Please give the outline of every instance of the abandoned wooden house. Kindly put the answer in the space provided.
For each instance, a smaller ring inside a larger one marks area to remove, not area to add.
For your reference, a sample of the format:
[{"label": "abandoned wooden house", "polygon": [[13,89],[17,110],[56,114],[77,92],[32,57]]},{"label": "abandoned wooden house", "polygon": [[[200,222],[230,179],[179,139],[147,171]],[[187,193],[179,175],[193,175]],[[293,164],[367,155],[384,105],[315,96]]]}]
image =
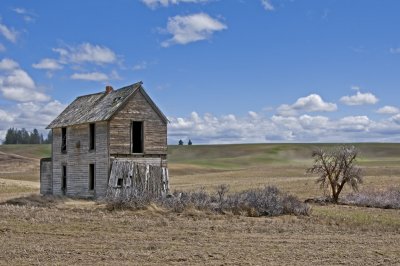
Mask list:
[{"label": "abandoned wooden house", "polygon": [[141,82],[115,90],[109,85],[103,92],[77,97],[47,128],[52,130],[53,137],[51,158],[45,158],[41,160],[40,179],[40,194],[66,195],[71,197],[92,198],[104,197],[108,194],[115,195],[131,195],[137,193],[151,193],[159,195],[168,192],[167,147],[167,118],[154,103],[145,91]]}]

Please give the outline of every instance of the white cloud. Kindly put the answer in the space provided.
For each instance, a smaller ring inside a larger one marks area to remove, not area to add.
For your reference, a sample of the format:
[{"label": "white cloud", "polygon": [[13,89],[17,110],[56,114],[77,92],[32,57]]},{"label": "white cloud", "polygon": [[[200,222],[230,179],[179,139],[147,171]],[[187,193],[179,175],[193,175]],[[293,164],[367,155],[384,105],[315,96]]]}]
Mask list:
[{"label": "white cloud", "polygon": [[258,119],[259,117],[259,116],[256,112],[252,111],[249,111],[248,114],[249,115],[251,119]]},{"label": "white cloud", "polygon": [[43,128],[47,126],[51,121],[65,109],[66,105],[62,104],[58,100],[54,100],[49,102],[43,103],[28,102],[17,104],[17,107],[15,111],[17,115],[15,119],[15,123],[20,127],[39,127]]},{"label": "white cloud", "polygon": [[398,48],[390,48],[390,53],[395,54],[400,54],[400,47],[396,47]]},{"label": "white cloud", "polygon": [[15,69],[19,68],[19,64],[13,60],[8,58],[5,58],[0,61],[0,70],[6,70],[6,71]]},{"label": "white cloud", "polygon": [[42,92],[38,91],[37,87],[35,83],[28,73],[23,70],[19,67],[18,63],[12,60],[7,58],[0,61],[0,71],[4,72],[0,76],[0,90],[5,98],[7,99],[24,102],[31,101],[49,101],[50,97]]},{"label": "white cloud", "polygon": [[6,49],[6,48],[1,42],[0,44],[0,52],[4,52]]},{"label": "white cloud", "polygon": [[226,25],[204,13],[199,13],[186,16],[177,16],[169,18],[166,31],[173,35],[172,38],[165,41],[160,44],[164,47],[168,47],[175,44],[187,44],[193,42],[209,39],[213,34],[215,32],[227,29]]},{"label": "white cloud", "polygon": [[160,6],[166,7],[170,5],[176,5],[180,3],[204,3],[209,1],[211,0],[141,0],[144,4],[150,8],[154,9]]},{"label": "white cloud", "polygon": [[273,11],[275,9],[273,5],[272,5],[270,0],[261,0],[261,3],[265,10],[269,11]]},{"label": "white cloud", "polygon": [[371,124],[371,120],[366,116],[350,116],[342,118],[338,121],[338,125],[341,130],[354,132],[363,131],[367,130],[370,124]]},{"label": "white cloud", "polygon": [[5,24],[1,24],[0,22],[0,34],[4,36],[7,40],[13,43],[15,43],[17,40],[18,32],[15,30],[11,28],[8,28]]},{"label": "white cloud", "polygon": [[316,129],[321,127],[325,127],[324,128],[329,126],[329,118],[324,116],[317,116],[301,115],[298,120],[303,129]]},{"label": "white cloud", "polygon": [[377,110],[377,113],[382,114],[393,114],[400,113],[400,109],[396,107],[392,106],[385,106]]},{"label": "white cloud", "polygon": [[300,112],[329,112],[336,111],[337,109],[337,105],[333,103],[325,102],[319,95],[315,94],[311,94],[311,95],[304,97],[299,98],[294,104],[290,105],[284,104],[278,107],[277,110],[278,114],[287,116],[294,115]]},{"label": "white cloud", "polygon": [[[354,95],[348,96],[344,96],[339,100],[344,104],[352,106],[357,105],[371,104],[375,104],[378,102],[378,98],[374,95],[371,93],[361,93],[360,91],[356,91],[358,92]],[[357,88],[356,86],[357,90],[359,90],[358,86]]]},{"label": "white cloud", "polygon": [[11,127],[18,128],[25,128],[28,130],[33,130],[31,129],[36,128],[41,132],[45,133],[44,130],[47,125],[59,114],[65,109],[66,105],[62,104],[58,100],[54,100],[47,102],[28,102],[20,103],[8,108],[8,112],[0,109],[0,141],[4,139],[5,135],[7,129]]},{"label": "white cloud", "polygon": [[109,78],[106,74],[99,72],[92,72],[88,73],[75,73],[72,75],[71,76],[72,79],[77,80],[97,81],[105,81],[109,79]]},{"label": "white cloud", "polygon": [[49,96],[41,92],[29,90],[25,88],[21,87],[4,87],[3,89],[2,87],[3,96],[8,99],[18,101],[22,101],[22,102],[31,100],[36,101],[46,101],[51,100]]},{"label": "white cloud", "polygon": [[47,58],[43,58],[39,63],[31,65],[35,68],[38,69],[54,70],[58,70],[63,68],[63,66],[56,61],[58,60]]},{"label": "white cloud", "polygon": [[54,48],[53,51],[58,53],[60,56],[59,62],[64,63],[73,63],[77,64],[88,63],[92,63],[100,65],[107,64],[115,63],[117,60],[117,56],[114,51],[107,47],[98,45],[94,45],[89,43],[83,43],[77,46],[68,46],[64,48]]},{"label": "white cloud", "polygon": [[391,118],[391,120],[400,125],[400,114],[398,114],[394,116]]},{"label": "white cloud", "polygon": [[349,142],[400,141],[400,114],[388,119],[377,121],[373,121],[367,116],[350,116],[334,119],[322,116],[312,116],[308,115],[294,116],[285,116],[273,115],[271,118],[252,111],[252,115],[248,114],[242,117],[235,116],[231,114],[227,115],[217,116],[207,113],[202,116],[193,111],[187,118],[179,117],[169,117],[169,140],[171,144],[177,143],[179,139],[187,140],[192,139],[194,143],[245,143],[268,142]]},{"label": "white cloud", "polygon": [[14,121],[14,120],[13,116],[9,113],[1,109],[0,110],[0,122],[10,122]]}]

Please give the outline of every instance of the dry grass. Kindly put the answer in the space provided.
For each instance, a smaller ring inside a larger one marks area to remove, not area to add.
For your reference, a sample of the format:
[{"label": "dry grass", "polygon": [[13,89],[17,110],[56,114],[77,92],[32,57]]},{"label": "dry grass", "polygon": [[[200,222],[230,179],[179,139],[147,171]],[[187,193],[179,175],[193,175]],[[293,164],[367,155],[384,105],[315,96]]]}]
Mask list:
[{"label": "dry grass", "polygon": [[0,264],[17,265],[25,264],[64,265],[78,264],[85,265],[92,264],[137,265],[182,264],[187,265],[222,264],[293,265],[350,264],[363,265],[400,264],[400,232],[399,227],[400,213],[386,210],[350,208],[343,206],[315,207],[314,214],[310,217],[283,216],[276,218],[256,218],[228,215],[217,215],[191,210],[178,214],[152,207],[146,210],[109,212],[102,205],[77,205],[71,206],[65,204],[51,208],[5,205],[0,207]]},{"label": "dry grass", "polygon": [[[0,203],[13,198],[24,197],[0,206],[0,265],[69,265],[73,264],[88,265],[151,265],[170,264],[193,265],[251,265],[352,265],[400,265],[400,210],[395,210],[331,205],[323,206],[313,205],[311,215],[298,217],[289,215],[257,218],[229,214],[221,215],[189,208],[180,214],[152,205],[143,210],[108,211],[105,205],[90,201],[66,199],[52,202],[36,196],[26,196],[33,192],[38,193],[38,183],[0,179]],[[232,192],[273,185],[284,191],[304,199],[322,195],[313,177],[305,175],[305,168],[309,166],[308,153],[313,145],[272,145],[192,146],[193,148],[180,153],[179,147],[172,147],[169,159],[173,189],[192,190],[205,186],[208,191],[214,190],[217,184],[228,183]],[[363,156],[361,162],[366,169],[367,176],[361,190],[381,189],[400,182],[400,144],[359,144]],[[23,175],[16,173],[14,178],[31,179]],[[16,163],[8,159],[3,165]],[[5,176],[4,171],[0,167],[0,177]],[[345,190],[343,195],[351,191]]]}]

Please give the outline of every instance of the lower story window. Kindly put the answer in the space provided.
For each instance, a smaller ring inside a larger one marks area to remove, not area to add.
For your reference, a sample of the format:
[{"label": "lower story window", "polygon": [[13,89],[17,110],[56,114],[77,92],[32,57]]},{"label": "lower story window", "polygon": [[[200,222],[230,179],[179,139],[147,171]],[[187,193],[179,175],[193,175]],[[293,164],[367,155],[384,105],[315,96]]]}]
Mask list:
[{"label": "lower story window", "polygon": [[94,190],[95,186],[95,164],[89,164],[89,190]]}]

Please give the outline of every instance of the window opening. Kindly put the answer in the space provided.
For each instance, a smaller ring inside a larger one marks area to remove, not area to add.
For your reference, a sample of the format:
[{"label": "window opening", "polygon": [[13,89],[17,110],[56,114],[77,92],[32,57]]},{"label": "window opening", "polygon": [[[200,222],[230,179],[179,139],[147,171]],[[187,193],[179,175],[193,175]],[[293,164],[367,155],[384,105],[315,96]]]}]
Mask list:
[{"label": "window opening", "polygon": [[61,150],[64,154],[67,150],[67,145],[66,141],[67,135],[66,137],[67,129],[68,128],[64,127],[62,129],[62,134],[61,138],[62,136],[61,146]]},{"label": "window opening", "polygon": [[93,164],[89,164],[89,190],[94,190],[95,186],[95,165]]},{"label": "window opening", "polygon": [[132,153],[143,153],[143,122],[141,121],[134,121],[133,120],[131,129],[132,145]]},{"label": "window opening", "polygon": [[96,124],[92,123],[90,124],[89,125],[89,150],[94,150],[95,148],[95,125]]},{"label": "window opening", "polygon": [[66,181],[67,175],[67,169],[66,165],[62,165],[62,176],[61,189],[63,193],[64,194],[65,194],[67,186],[67,179]]},{"label": "window opening", "polygon": [[117,181],[117,187],[122,187],[123,185],[123,178],[118,178]]}]

